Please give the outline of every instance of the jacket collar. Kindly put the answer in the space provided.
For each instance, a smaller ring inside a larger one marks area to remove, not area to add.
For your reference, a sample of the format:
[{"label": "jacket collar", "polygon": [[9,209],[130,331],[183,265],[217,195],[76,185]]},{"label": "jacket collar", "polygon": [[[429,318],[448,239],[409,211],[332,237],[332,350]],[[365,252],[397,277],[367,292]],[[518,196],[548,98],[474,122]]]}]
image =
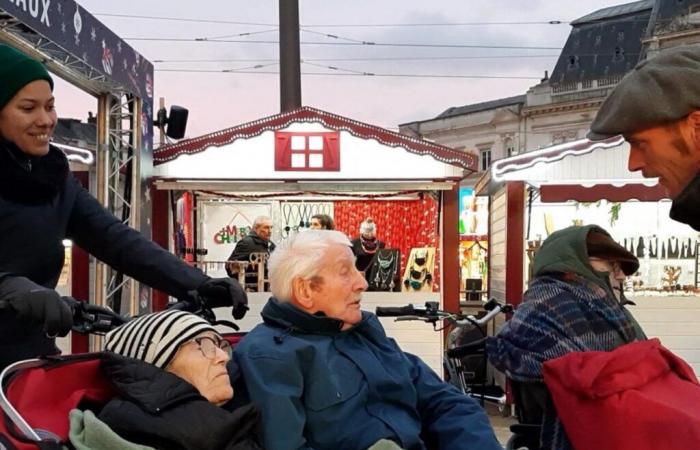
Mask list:
[{"label": "jacket collar", "polygon": [[687,224],[697,231],[700,231],[700,171],[695,177],[673,201],[670,213],[671,219]]},{"label": "jacket collar", "polygon": [[267,246],[269,241],[262,238],[253,231],[251,230],[248,235],[251,239],[258,243],[262,243],[262,244]]},{"label": "jacket collar", "polygon": [[129,399],[151,414],[155,414],[178,404],[194,399],[199,399],[206,401],[192,385],[179,377],[155,366],[136,359],[126,357],[110,352],[103,352],[101,359],[101,368],[113,385],[121,395]]},{"label": "jacket collar", "polygon": [[322,313],[310,314],[300,309],[288,302],[282,302],[273,297],[269,300],[261,312],[264,322],[271,326],[284,329],[288,335],[293,332],[308,334],[334,335],[340,333],[343,325],[342,321],[337,319],[331,318]]},{"label": "jacket collar", "polygon": [[55,147],[51,146],[47,155],[39,157],[33,157],[26,154],[13,143],[0,137],[0,196],[11,201],[26,204],[37,204],[50,203],[65,187],[65,182],[69,174],[69,166],[66,158],[62,151]]}]

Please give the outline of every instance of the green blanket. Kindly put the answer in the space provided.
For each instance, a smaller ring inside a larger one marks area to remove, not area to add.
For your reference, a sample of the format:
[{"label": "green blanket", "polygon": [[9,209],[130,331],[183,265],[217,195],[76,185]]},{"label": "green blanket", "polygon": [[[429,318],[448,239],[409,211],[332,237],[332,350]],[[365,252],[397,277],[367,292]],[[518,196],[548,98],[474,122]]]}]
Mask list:
[{"label": "green blanket", "polygon": [[74,409],[69,413],[70,423],[70,427],[69,438],[76,450],[112,450],[116,449],[125,450],[156,450],[151,447],[137,444],[124,440],[101,421],[90,410],[84,411]]},{"label": "green blanket", "polygon": [[381,439],[369,448],[366,450],[402,450],[402,448],[392,441],[384,439]]}]

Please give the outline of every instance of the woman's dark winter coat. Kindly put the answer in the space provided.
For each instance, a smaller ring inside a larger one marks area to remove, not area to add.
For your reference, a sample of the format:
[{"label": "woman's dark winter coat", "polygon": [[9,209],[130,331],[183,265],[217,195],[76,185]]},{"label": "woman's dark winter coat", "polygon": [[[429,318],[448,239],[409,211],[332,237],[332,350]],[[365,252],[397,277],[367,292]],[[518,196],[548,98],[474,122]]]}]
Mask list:
[{"label": "woman's dark winter coat", "polygon": [[231,413],[211,403],[199,394],[195,387],[173,374],[139,360],[124,357],[105,351],[101,365],[103,371],[119,393],[118,397],[107,403],[97,416],[120,436],[132,442],[167,450],[260,450],[258,437],[260,420],[259,412],[252,406],[242,406]]},{"label": "woman's dark winter coat", "polygon": [[40,289],[55,289],[64,261],[63,239],[72,239],[74,243],[120,272],[176,297],[185,297],[188,291],[196,288],[208,278],[199,271],[184,264],[176,257],[126,225],[102,207],[94,197],[70,174],[67,159],[59,149],[51,147],[49,153],[42,157],[29,157],[13,144],[0,140],[0,368],[16,360],[58,353],[53,339],[48,338],[39,325],[33,325],[17,319],[13,310],[4,306],[11,299],[20,298],[29,291]]}]

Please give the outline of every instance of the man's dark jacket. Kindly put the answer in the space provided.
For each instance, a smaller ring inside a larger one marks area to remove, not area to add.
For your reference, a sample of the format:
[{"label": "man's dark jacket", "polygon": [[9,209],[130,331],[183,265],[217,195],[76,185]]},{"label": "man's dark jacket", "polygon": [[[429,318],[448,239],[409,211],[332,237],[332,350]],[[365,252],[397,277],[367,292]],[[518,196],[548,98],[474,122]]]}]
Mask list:
[{"label": "man's dark jacket", "polygon": [[687,224],[697,231],[700,231],[700,172],[695,177],[673,201],[670,213],[671,219]]},{"label": "man's dark jacket", "polygon": [[176,297],[185,297],[188,291],[196,288],[209,278],[129,227],[106,210],[79,183],[69,172],[67,160],[61,151],[52,147],[47,155],[39,158],[29,157],[11,143],[0,141],[0,368],[14,361],[58,352],[53,339],[48,338],[39,325],[32,325],[17,319],[13,310],[1,307],[11,298],[19,298],[32,289],[55,289],[64,263],[63,239],[72,239],[74,243],[117,270],[146,284]]},{"label": "man's dark jacket", "polygon": [[[270,254],[276,247],[272,241],[263,239],[252,231],[246,236],[239,241],[238,241],[233,251],[227,260],[232,261],[249,261],[249,257],[251,253],[263,253]],[[227,267],[227,272],[231,277],[233,275]],[[247,270],[251,275],[255,272],[254,270]]]},{"label": "man's dark jacket", "polygon": [[176,450],[261,450],[258,436],[261,417],[254,407],[247,405],[230,412],[211,403],[198,392],[194,386],[173,374],[139,360],[124,357],[106,351],[102,357],[101,368],[116,389],[119,395],[104,406],[98,417],[114,431],[126,440],[159,449]]}]

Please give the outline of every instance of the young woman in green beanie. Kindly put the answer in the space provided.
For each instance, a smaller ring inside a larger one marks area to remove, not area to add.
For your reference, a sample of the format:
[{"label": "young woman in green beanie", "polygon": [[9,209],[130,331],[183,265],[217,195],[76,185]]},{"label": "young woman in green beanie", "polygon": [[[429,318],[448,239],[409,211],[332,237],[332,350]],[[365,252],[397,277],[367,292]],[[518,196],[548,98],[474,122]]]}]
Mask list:
[{"label": "young woman in green beanie", "polygon": [[58,353],[55,343],[55,336],[65,336],[71,329],[73,316],[72,302],[60,296],[55,289],[64,261],[63,239],[71,239],[82,248],[119,271],[175,297],[186,298],[191,290],[197,290],[211,306],[234,306],[234,317],[241,318],[247,308],[246,294],[233,279],[211,279],[128,227],[99,204],[70,173],[67,159],[61,151],[49,144],[58,119],[54,106],[53,81],[43,64],[8,46],[0,44],[0,371],[14,361]]}]

